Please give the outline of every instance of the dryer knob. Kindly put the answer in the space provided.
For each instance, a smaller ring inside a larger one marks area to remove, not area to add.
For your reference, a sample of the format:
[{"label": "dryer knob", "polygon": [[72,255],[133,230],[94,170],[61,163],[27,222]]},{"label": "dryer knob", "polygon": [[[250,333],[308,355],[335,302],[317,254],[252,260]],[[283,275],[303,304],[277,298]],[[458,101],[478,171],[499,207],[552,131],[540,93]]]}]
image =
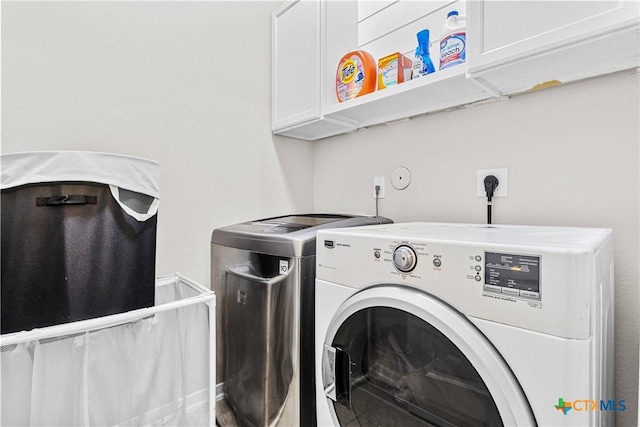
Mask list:
[{"label": "dryer knob", "polygon": [[415,252],[411,247],[407,246],[400,246],[395,249],[393,256],[393,261],[394,265],[399,271],[404,272],[408,272],[412,271],[415,267],[417,262],[417,256]]}]

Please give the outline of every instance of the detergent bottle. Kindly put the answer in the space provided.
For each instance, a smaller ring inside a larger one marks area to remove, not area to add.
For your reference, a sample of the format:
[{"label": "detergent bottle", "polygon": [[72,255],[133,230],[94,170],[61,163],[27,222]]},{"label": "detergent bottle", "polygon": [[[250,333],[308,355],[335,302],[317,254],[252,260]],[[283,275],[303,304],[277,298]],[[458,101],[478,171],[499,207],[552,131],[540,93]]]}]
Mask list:
[{"label": "detergent bottle", "polygon": [[466,59],[466,20],[464,15],[459,15],[458,11],[454,10],[448,13],[442,33],[440,44],[440,70],[459,64],[464,63]]},{"label": "detergent bottle", "polygon": [[376,90],[377,74],[377,65],[375,60],[372,55],[365,51],[361,50],[346,53],[340,60],[336,73],[336,94],[339,102],[341,102],[358,97]]},{"label": "detergent bottle", "polygon": [[418,45],[416,49],[414,59],[412,65],[412,79],[416,79],[427,74],[435,72],[435,67],[431,59],[429,51],[430,45],[430,39],[429,41],[430,34],[428,28],[417,33]]}]

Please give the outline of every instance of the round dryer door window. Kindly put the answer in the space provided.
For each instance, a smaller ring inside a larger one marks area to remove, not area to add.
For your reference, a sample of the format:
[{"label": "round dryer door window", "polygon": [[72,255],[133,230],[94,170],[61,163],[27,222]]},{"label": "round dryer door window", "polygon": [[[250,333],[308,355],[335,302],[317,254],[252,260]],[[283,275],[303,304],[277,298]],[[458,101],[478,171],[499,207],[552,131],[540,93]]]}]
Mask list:
[{"label": "round dryer door window", "polygon": [[325,390],[332,403],[336,420],[341,426],[353,425],[444,426],[499,426],[507,424],[535,424],[530,409],[519,386],[497,352],[467,319],[440,301],[418,292],[406,289],[394,289],[395,299],[385,298],[379,287],[357,294],[343,306],[344,310],[335,317],[326,340],[323,355],[323,377]]}]

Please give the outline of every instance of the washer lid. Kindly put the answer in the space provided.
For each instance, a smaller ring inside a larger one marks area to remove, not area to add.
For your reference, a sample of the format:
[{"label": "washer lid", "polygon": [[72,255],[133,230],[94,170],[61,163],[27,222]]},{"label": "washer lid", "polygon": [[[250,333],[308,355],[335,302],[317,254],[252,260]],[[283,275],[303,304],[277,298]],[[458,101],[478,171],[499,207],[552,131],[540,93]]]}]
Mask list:
[{"label": "washer lid", "polygon": [[316,227],[333,222],[349,219],[355,217],[352,215],[320,214],[305,214],[301,215],[292,215],[276,217],[242,223],[225,227],[227,231],[235,230],[240,232],[244,232],[272,234],[286,234],[312,227]]},{"label": "washer lid", "polygon": [[317,230],[331,228],[341,228],[368,225],[375,225],[393,222],[387,218],[361,215],[337,214],[315,214],[295,214],[245,222],[215,229],[212,234],[211,243],[223,246],[282,256],[301,256],[316,255],[315,241]]}]

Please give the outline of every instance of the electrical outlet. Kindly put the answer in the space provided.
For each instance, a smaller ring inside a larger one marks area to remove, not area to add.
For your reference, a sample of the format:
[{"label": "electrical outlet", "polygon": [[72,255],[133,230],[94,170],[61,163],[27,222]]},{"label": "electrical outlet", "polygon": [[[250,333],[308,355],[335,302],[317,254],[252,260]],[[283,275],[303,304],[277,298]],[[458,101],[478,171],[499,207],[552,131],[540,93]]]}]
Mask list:
[{"label": "electrical outlet", "polygon": [[484,180],[486,176],[493,175],[498,178],[499,183],[492,197],[508,197],[508,168],[500,168],[498,169],[485,169],[477,171],[477,197],[486,197],[486,192],[484,186]]},{"label": "electrical outlet", "polygon": [[374,200],[376,198],[376,194],[375,187],[379,184],[380,188],[377,198],[385,198],[385,177],[383,176],[379,176],[377,177],[373,177],[373,196]]}]

